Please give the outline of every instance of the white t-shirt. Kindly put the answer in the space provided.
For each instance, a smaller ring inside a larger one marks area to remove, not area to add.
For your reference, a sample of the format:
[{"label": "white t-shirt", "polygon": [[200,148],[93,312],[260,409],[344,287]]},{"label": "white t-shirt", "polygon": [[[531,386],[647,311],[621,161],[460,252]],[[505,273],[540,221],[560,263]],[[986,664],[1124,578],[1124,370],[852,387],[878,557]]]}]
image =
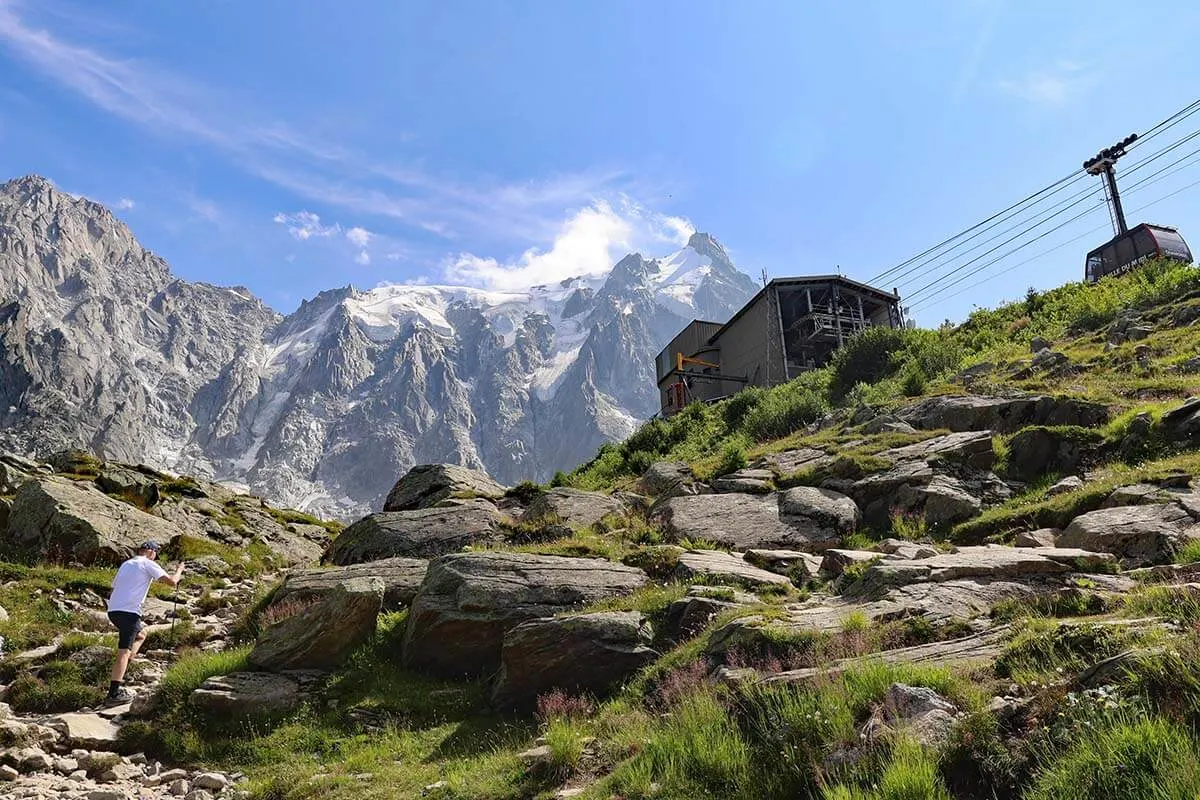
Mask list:
[{"label": "white t-shirt", "polygon": [[108,602],[108,611],[117,611],[141,614],[141,607],[148,593],[151,583],[157,579],[166,575],[165,571],[155,562],[143,556],[139,555],[124,562],[118,570],[113,582],[113,590]]}]

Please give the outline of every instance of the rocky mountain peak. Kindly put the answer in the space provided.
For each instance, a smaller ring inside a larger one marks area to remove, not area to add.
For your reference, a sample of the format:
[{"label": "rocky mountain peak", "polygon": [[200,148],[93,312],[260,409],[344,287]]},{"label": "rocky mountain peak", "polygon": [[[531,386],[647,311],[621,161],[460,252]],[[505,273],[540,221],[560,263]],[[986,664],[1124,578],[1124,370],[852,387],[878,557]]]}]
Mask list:
[{"label": "rocky mountain peak", "polygon": [[[0,447],[35,454],[81,445],[111,457],[228,482],[284,504],[345,518],[378,504],[397,474],[420,462],[482,466],[504,483],[546,479],[587,459],[603,442],[629,434],[638,421],[657,411],[651,360],[667,339],[694,317],[727,318],[748,298],[754,286],[747,277],[694,250],[683,250],[662,262],[629,253],[601,278],[578,278],[505,294],[461,286],[389,285],[363,290],[348,286],[321,292],[280,316],[247,291],[190,282],[173,277],[166,262],[140,246],[126,225],[97,203],[67,195],[44,178],[29,175],[0,186],[0,308],[12,307],[0,322]],[[725,258],[711,237],[695,240]]]},{"label": "rocky mountain peak", "polygon": [[710,259],[716,264],[726,265],[732,268],[732,264],[727,253],[722,245],[710,234],[698,231],[691,235],[687,243],[687,247]]}]

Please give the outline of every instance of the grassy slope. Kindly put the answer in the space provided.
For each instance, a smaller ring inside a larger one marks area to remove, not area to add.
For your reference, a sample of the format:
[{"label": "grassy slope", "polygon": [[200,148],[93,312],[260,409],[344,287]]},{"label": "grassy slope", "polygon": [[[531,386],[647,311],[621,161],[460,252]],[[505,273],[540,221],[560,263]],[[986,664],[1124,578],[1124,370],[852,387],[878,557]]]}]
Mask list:
[{"label": "grassy slope", "polygon": [[[839,800],[1008,796],[1034,798],[1139,797],[1146,786],[1162,787],[1161,797],[1193,797],[1200,793],[1192,731],[1200,720],[1200,604],[1153,586],[1122,599],[997,609],[997,617],[1018,620],[1011,643],[997,663],[960,671],[872,664],[802,688],[771,688],[738,695],[708,681],[702,655],[710,631],[677,646],[606,703],[557,697],[531,722],[491,714],[483,685],[436,682],[398,668],[396,650],[403,614],[382,618],[377,637],[336,674],[313,706],[284,719],[243,727],[201,718],[186,704],[187,692],[206,677],[236,668],[245,651],[217,655],[186,654],[168,674],[167,704],[155,726],[129,729],[130,744],[196,763],[248,773],[256,797],[273,799],[419,797],[426,785],[444,782],[427,797],[494,800],[552,796],[561,785],[590,785],[585,798],[825,798]],[[865,436],[837,427],[813,433],[803,427],[831,410],[865,403],[891,407],[913,397],[965,390],[946,379],[962,367],[989,363],[975,391],[1035,391],[1094,398],[1113,405],[1116,419],[1102,435],[1118,442],[1136,411],[1157,413],[1190,393],[1199,381],[1170,372],[1172,366],[1200,353],[1200,330],[1169,325],[1175,310],[1196,303],[1200,272],[1167,265],[1093,287],[1074,285],[976,315],[959,328],[879,334],[845,350],[831,367],[770,391],[752,390],[715,407],[694,406],[669,421],[656,421],[557,482],[609,491],[630,485],[653,460],[687,460],[702,477],[730,471],[765,453],[812,446],[842,456],[841,470],[879,469],[877,452],[934,434]],[[1200,456],[1157,448],[1101,466],[1090,488],[1059,498],[1046,498],[1047,475],[1026,493],[954,532],[965,538],[995,537],[1085,508],[1113,486],[1183,470],[1197,474]],[[829,754],[861,742],[857,732],[892,682],[933,687],[966,712],[948,743],[934,750],[888,736],[874,742],[856,763],[835,767]],[[538,530],[513,530],[513,546],[528,550],[632,561],[666,576],[672,563],[661,532],[639,517],[614,519],[554,542],[537,542]],[[1136,665],[1118,692],[1068,694],[1060,680],[1095,659],[1135,645],[1161,647],[1163,655]],[[796,663],[810,664],[850,653],[868,652],[921,632],[851,628],[838,634],[780,643]],[[1150,365],[1135,368],[1133,343],[1105,351],[1105,328],[1126,306],[1151,308]],[[1035,335],[1048,339],[1087,371],[1064,377],[1012,377]],[[1113,618],[1163,615],[1180,623],[1180,633],[1081,628],[1058,618],[1090,614]],[[1017,681],[1029,709],[1003,727],[984,705]],[[683,590],[668,584],[616,604],[656,615]],[[516,756],[541,736],[552,751],[548,765],[531,771]],[[755,614],[777,614],[779,596],[765,596]],[[896,534],[923,536],[919,523],[904,519]],[[778,480],[815,480],[822,476],[802,475]]]}]

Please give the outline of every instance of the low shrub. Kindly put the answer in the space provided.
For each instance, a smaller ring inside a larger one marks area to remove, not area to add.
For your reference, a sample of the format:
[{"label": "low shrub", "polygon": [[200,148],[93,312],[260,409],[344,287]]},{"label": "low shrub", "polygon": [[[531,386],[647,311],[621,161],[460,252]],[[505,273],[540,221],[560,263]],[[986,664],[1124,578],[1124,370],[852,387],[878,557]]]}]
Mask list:
[{"label": "low shrub", "polygon": [[56,661],[45,664],[36,670],[28,670],[18,675],[9,688],[6,700],[16,711],[48,713],[74,711],[83,707],[99,705],[104,696],[104,690],[97,685],[85,683],[83,672],[79,665],[68,661]]},{"label": "low shrub", "polygon": [[713,475],[725,475],[746,468],[748,462],[746,451],[748,443],[742,437],[734,437],[724,443]]},{"label": "low shrub", "polygon": [[823,393],[812,385],[814,380],[797,379],[768,390],[759,401],[746,414],[740,430],[752,441],[761,442],[782,438],[819,419],[828,409],[828,403]]},{"label": "low shrub", "polygon": [[907,345],[904,330],[881,327],[872,327],[852,338],[836,351],[831,362],[831,372],[830,391],[833,399],[842,400],[857,383],[871,384],[883,379],[894,373],[897,366],[895,358]]}]

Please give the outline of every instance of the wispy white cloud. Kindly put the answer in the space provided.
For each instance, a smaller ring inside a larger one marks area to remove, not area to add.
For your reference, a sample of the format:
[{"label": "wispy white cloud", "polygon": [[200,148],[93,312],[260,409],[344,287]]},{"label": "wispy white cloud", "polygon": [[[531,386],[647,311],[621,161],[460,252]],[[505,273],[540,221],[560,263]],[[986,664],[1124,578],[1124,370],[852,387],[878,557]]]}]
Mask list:
[{"label": "wispy white cloud", "polygon": [[273,222],[285,226],[289,234],[299,241],[306,241],[312,238],[326,238],[341,232],[341,226],[336,223],[329,225],[322,224],[320,216],[315,213],[305,210],[292,213],[279,212],[273,218]]},{"label": "wispy white cloud", "polygon": [[1030,104],[1049,107],[1060,106],[1077,99],[1087,92],[1095,84],[1095,77],[1084,63],[1065,60],[1042,68],[1032,70],[1017,78],[1000,80],[999,85],[1002,90]]},{"label": "wispy white cloud", "polygon": [[532,247],[513,260],[504,262],[467,253],[460,254],[445,266],[446,280],[502,291],[515,291],[534,285],[556,282],[570,277],[599,275],[608,271],[616,260],[630,251],[641,250],[652,256],[669,247],[679,247],[686,243],[694,228],[686,219],[662,215],[648,210],[625,197],[615,204],[600,200],[576,212],[565,221],[548,251]]},{"label": "wispy white cloud", "polygon": [[121,210],[126,210],[133,209],[136,205],[135,201],[129,198],[122,198],[116,203],[116,207]]},{"label": "wispy white cloud", "polygon": [[362,227],[356,226],[346,230],[346,238],[353,244],[360,248],[366,248],[372,237],[371,233]]},{"label": "wispy white cloud", "polygon": [[[47,26],[29,21],[47,8],[18,0],[0,0],[0,44],[29,66],[111,114],[141,126],[153,134],[203,143],[219,150],[248,173],[295,193],[306,202],[327,204],[358,214],[390,219],[419,230],[447,237],[474,235],[511,241],[521,238],[543,240],[551,237],[565,208],[584,206],[596,197],[613,193],[629,180],[621,171],[603,170],[557,176],[538,182],[511,183],[483,178],[468,186],[429,170],[370,156],[342,143],[325,141],[300,133],[295,127],[266,116],[260,105],[174,75],[164,65],[125,58],[65,39]],[[62,22],[62,14],[49,20]],[[94,26],[74,26],[86,30]]]},{"label": "wispy white cloud", "polygon": [[362,265],[366,265],[370,264],[371,260],[369,253],[365,250],[361,250],[355,258],[355,263]]}]

